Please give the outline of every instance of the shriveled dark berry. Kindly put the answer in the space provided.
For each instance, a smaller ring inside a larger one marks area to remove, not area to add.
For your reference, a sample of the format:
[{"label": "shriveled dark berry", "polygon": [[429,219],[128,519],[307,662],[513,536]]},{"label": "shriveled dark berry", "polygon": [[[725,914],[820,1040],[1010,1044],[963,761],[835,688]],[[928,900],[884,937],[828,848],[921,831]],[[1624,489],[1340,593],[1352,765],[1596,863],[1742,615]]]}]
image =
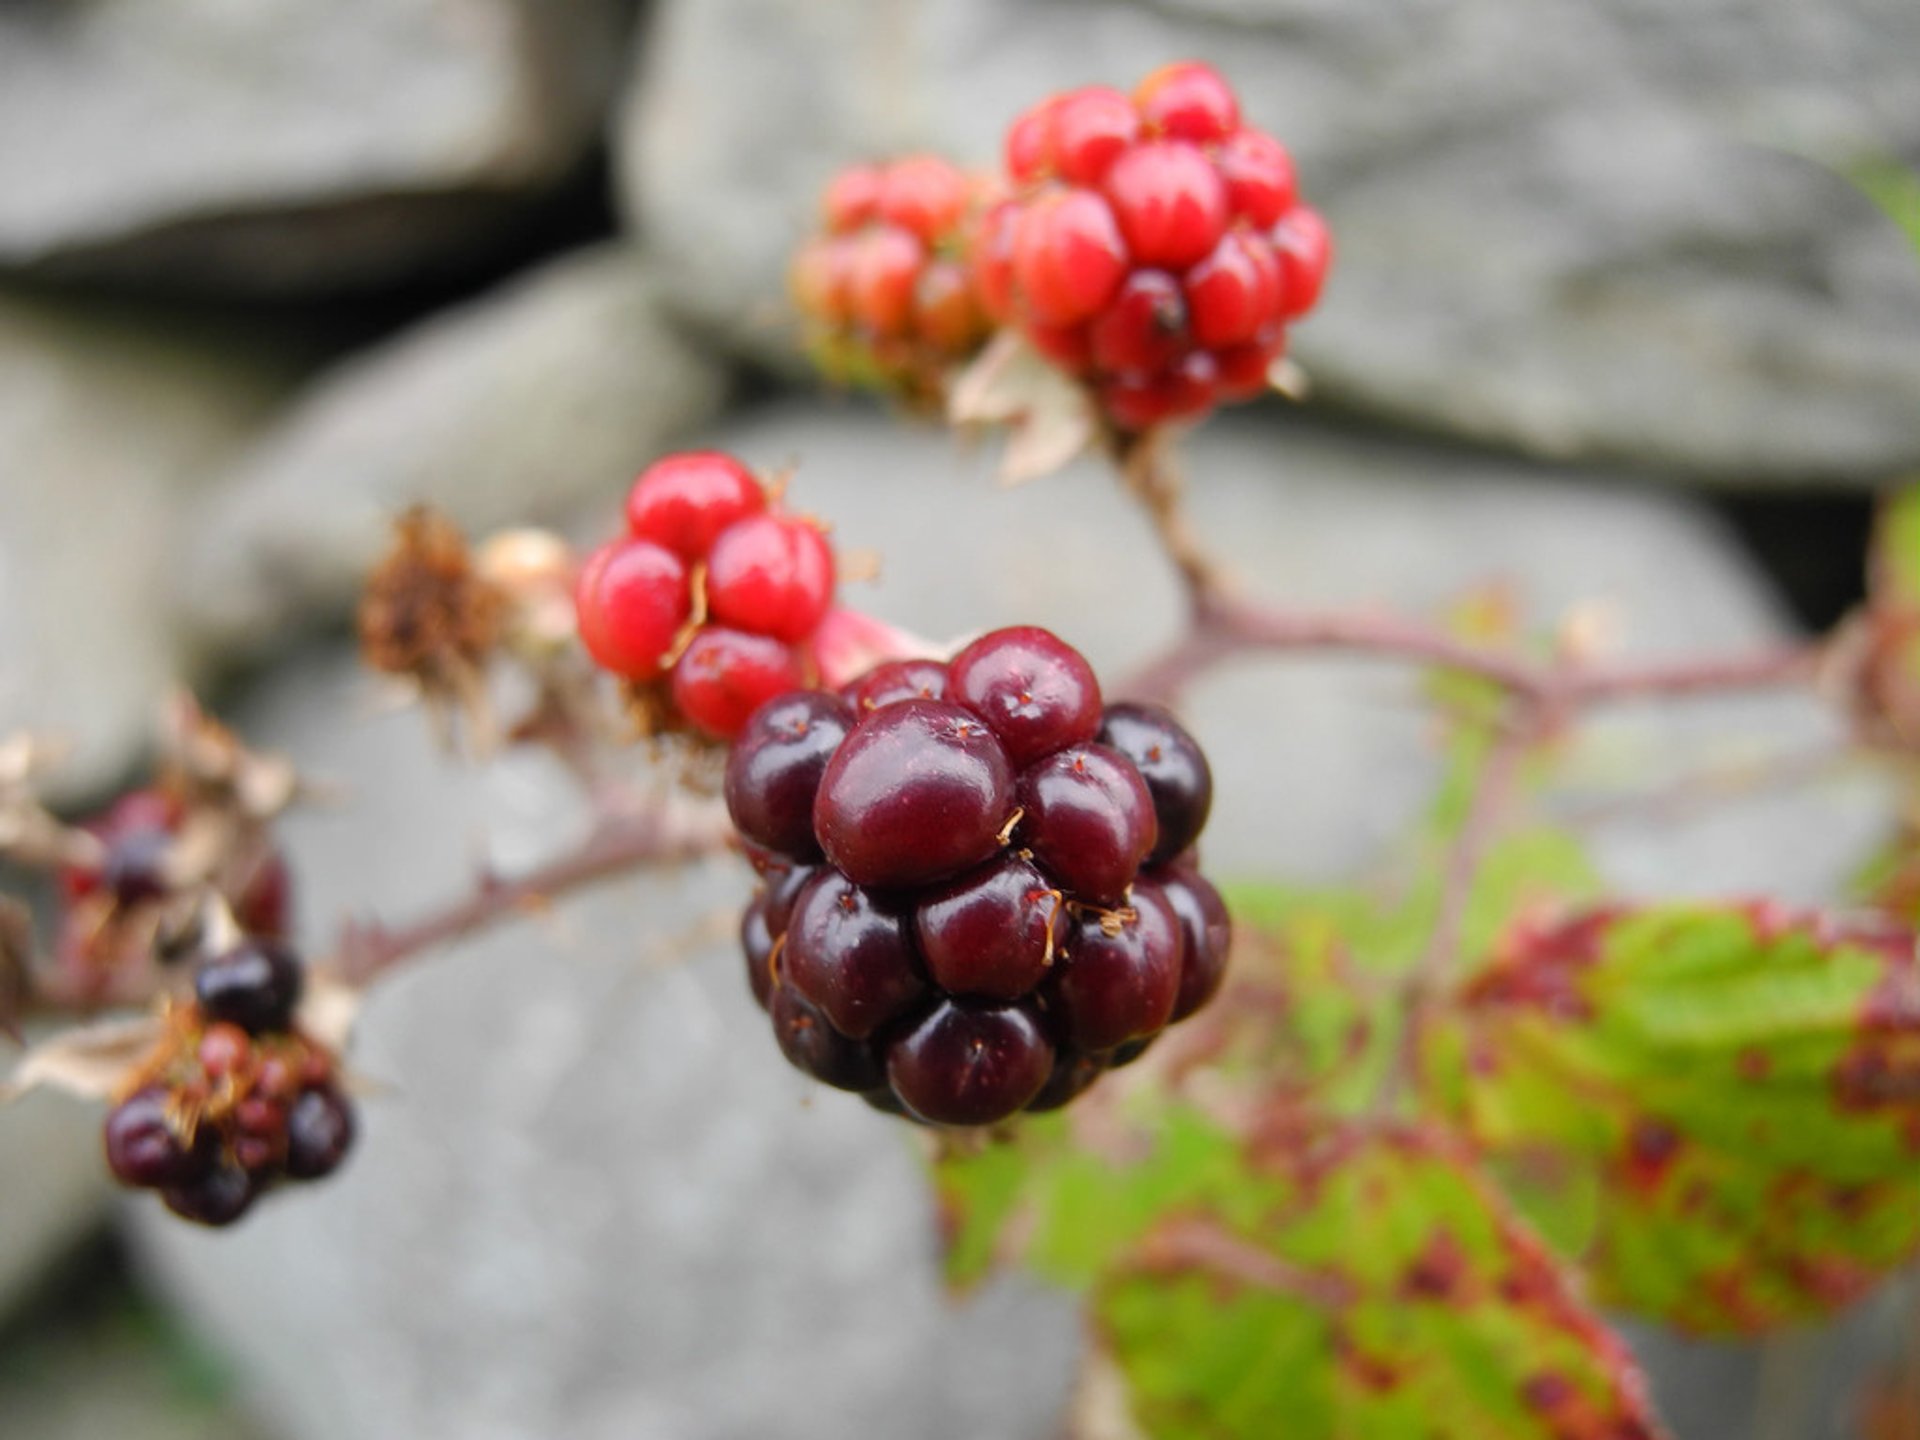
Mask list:
[{"label": "shriveled dark berry", "polygon": [[1205,825],[1211,808],[1213,785],[1210,767],[1198,743],[1163,706],[1123,701],[1107,707],[1098,740],[1128,758],[1138,770],[1151,795],[1158,823],[1158,837],[1144,864],[1159,867],[1191,846]]},{"label": "shriveled dark berry", "polygon": [[303,969],[294,951],[278,942],[251,936],[226,953],[203,962],[195,976],[195,994],[204,1012],[211,1020],[227,1022],[254,1034],[288,1029],[303,988]]},{"label": "shriveled dark berry", "polygon": [[847,1037],[836,1030],[826,1017],[791,985],[776,984],[769,1009],[776,1039],[789,1062],[814,1078],[839,1089],[864,1092],[884,1086],[887,1077],[871,1046]]},{"label": "shriveled dark berry", "polygon": [[861,718],[880,707],[908,699],[940,700],[947,698],[948,668],[941,662],[928,659],[910,659],[884,662],[846,686],[842,692]]},{"label": "shriveled dark berry", "polygon": [[779,696],[756,710],[734,743],[726,767],[725,796],[732,822],[748,840],[806,863],[822,857],[813,829],[814,801],[828,763],[855,724],[851,707],[834,695],[819,691],[798,691]]},{"label": "shriveled dark berry", "polygon": [[1144,880],[1135,886],[1129,914],[1085,915],[1075,921],[1066,940],[1063,956],[1041,991],[1056,1034],[1075,1049],[1087,1052],[1104,1051],[1159,1032],[1170,1020],[1180,985],[1181,939],[1177,920],[1157,886]]},{"label": "shriveled dark berry", "polygon": [[1171,869],[1154,872],[1152,879],[1157,882],[1182,931],[1183,945],[1180,986],[1171,1021],[1183,1020],[1207,1003],[1222,985],[1231,943],[1231,919],[1225,903],[1215,886],[1192,870]]},{"label": "shriveled dark berry", "polygon": [[976,1125],[994,1123],[1020,1110],[1038,1094],[1052,1072],[1054,1052],[1033,1012],[1024,1005],[946,1000],[894,1042],[888,1052],[887,1075],[895,1093],[917,1117],[939,1125]]},{"label": "shriveled dark berry", "polygon": [[137,1187],[159,1187],[183,1184],[203,1173],[213,1161],[215,1152],[208,1134],[196,1135],[196,1144],[188,1146],[167,1120],[167,1090],[151,1085],[135,1092],[109,1112],[104,1128],[104,1145],[110,1171],[124,1184]]},{"label": "shriveled dark berry", "polygon": [[306,1088],[286,1113],[286,1175],[297,1180],[314,1180],[332,1173],[344,1160],[355,1139],[356,1127],[352,1106],[345,1096],[332,1084]]},{"label": "shriveled dark berry", "polygon": [[1018,796],[1024,815],[1018,834],[1048,874],[1082,901],[1105,906],[1119,906],[1156,838],[1157,824],[1149,793],[1137,770],[1122,755],[1102,745],[1089,743],[1062,749],[1031,766],[1019,777]]},{"label": "shriveled dark berry", "polygon": [[925,895],[915,912],[914,923],[921,955],[934,982],[949,993],[1012,1000],[1029,993],[1044,977],[1065,929],[1064,896],[1029,859],[1008,854]]},{"label": "shriveled dark berry", "polygon": [[1093,739],[1101,721],[1101,694],[1097,679],[1085,659],[1049,631],[1032,625],[991,631],[963,648],[949,664],[950,697],[983,716],[1017,769],[1064,747]]},{"label": "shriveled dark berry", "polygon": [[235,1223],[249,1210],[263,1187],[261,1180],[236,1164],[222,1160],[195,1179],[161,1189],[161,1196],[168,1208],[181,1217],[204,1225],[219,1227]]},{"label": "shriveled dark berry", "polygon": [[952,876],[993,854],[1014,807],[1013,773],[1004,751],[981,719],[962,707],[943,701],[907,700],[876,710],[856,727],[829,762],[816,799],[813,824],[827,858],[859,884],[883,887],[913,887]]},{"label": "shriveled dark berry", "polygon": [[809,882],[794,905],[781,962],[783,980],[813,1004],[843,1035],[862,1040],[905,1013],[926,992],[926,981],[912,942],[908,917],[833,869],[823,869]]}]

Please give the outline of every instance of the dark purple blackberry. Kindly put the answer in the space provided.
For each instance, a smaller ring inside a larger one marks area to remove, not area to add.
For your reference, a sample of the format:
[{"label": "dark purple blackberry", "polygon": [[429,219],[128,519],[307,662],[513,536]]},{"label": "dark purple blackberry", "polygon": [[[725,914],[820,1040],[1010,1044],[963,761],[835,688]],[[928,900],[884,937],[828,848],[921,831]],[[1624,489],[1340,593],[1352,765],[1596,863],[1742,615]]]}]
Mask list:
[{"label": "dark purple blackberry", "polygon": [[262,1180],[236,1164],[222,1160],[195,1179],[161,1189],[161,1197],[168,1208],[181,1217],[207,1226],[222,1227],[236,1222],[249,1210],[263,1188]]},{"label": "dark purple blackberry", "polygon": [[203,1131],[192,1146],[186,1145],[167,1119],[167,1092],[159,1086],[147,1086],[127,1098],[111,1110],[104,1125],[104,1145],[109,1168],[122,1183],[136,1187],[154,1188],[187,1183],[203,1173],[215,1159],[215,1148],[207,1142],[212,1138]]},{"label": "dark purple blackberry", "polygon": [[1044,628],[1025,626],[996,630],[972,642],[955,656],[949,667],[949,696],[984,717],[1017,769],[1067,746],[1093,740],[1101,721],[1101,690],[1090,666],[1078,653]]},{"label": "dark purple blackberry", "polygon": [[1154,872],[1153,879],[1157,882],[1182,931],[1183,947],[1180,985],[1171,1020],[1178,1022],[1194,1013],[1211,999],[1222,983],[1231,943],[1231,920],[1225,904],[1217,889],[1198,872],[1176,868]]},{"label": "dark purple blackberry", "polygon": [[1213,785],[1210,767],[1197,742],[1163,706],[1125,701],[1107,706],[1098,739],[1133,762],[1149,790],[1158,821],[1158,839],[1144,863],[1149,867],[1163,865],[1192,845],[1206,823],[1211,807]]},{"label": "dark purple blackberry", "polygon": [[287,1111],[285,1171],[290,1178],[303,1181],[323,1178],[337,1169],[344,1160],[355,1139],[356,1127],[352,1105],[335,1086],[325,1085],[304,1089]]},{"label": "dark purple blackberry", "polygon": [[777,984],[769,1008],[777,1042],[789,1062],[814,1078],[839,1089],[862,1092],[874,1090],[886,1084],[886,1075],[871,1046],[840,1034],[817,1007],[813,1006],[790,985]]},{"label": "dark purple blackberry", "polygon": [[195,994],[208,1019],[234,1024],[252,1034],[287,1030],[302,992],[304,979],[302,965],[292,950],[278,942],[250,936],[230,951],[203,962],[195,975]]},{"label": "dark purple blackberry", "polygon": [[844,688],[842,694],[853,707],[857,717],[863,719],[875,709],[907,699],[943,700],[948,696],[948,666],[927,658],[884,662]]},{"label": "dark purple blackberry", "polygon": [[818,691],[795,691],[770,700],[753,713],[728,755],[724,793],[733,824],[749,841],[802,862],[817,862],[822,855],[813,830],[813,804],[826,765],[855,723],[852,708],[833,695]]},{"label": "dark purple blackberry", "polygon": [[1150,794],[1134,767],[1117,752],[1098,744],[1082,744],[1058,751],[1028,768],[1019,778],[1018,795],[1024,814],[1017,833],[1049,875],[1078,900],[1101,906],[1120,906],[1141,864],[1155,842],[1157,827]]},{"label": "dark purple blackberry", "polygon": [[913,916],[919,949],[933,982],[950,994],[1012,1000],[1028,994],[1045,976],[1067,924],[1062,893],[1030,860],[1020,855],[1007,855],[924,894]]},{"label": "dark purple blackberry", "polygon": [[813,810],[815,830],[828,860],[859,884],[887,888],[918,886],[954,875],[993,854],[1014,808],[1013,774],[1004,751],[978,715],[944,701],[906,700],[877,709],[856,727],[829,762]]},{"label": "dark purple blackberry", "polygon": [[997,1122],[1027,1105],[1040,1091],[1052,1072],[1054,1052],[1034,1014],[1024,1006],[947,1000],[894,1041],[888,1050],[887,1077],[895,1094],[919,1118],[939,1125],[976,1125]]},{"label": "dark purple blackberry", "polygon": [[1062,1108],[1092,1085],[1108,1067],[1108,1061],[1102,1056],[1081,1054],[1070,1049],[1057,1052],[1052,1072],[1040,1091],[1025,1107],[1026,1111],[1038,1113]]},{"label": "dark purple blackberry", "polygon": [[1135,886],[1129,911],[1077,917],[1065,941],[1063,956],[1041,992],[1054,1031],[1065,1043],[1082,1052],[1104,1051],[1156,1033],[1168,1024],[1179,992],[1182,941],[1177,920],[1156,885],[1143,881]]},{"label": "dark purple blackberry", "polygon": [[837,871],[824,867],[807,885],[794,907],[782,954],[782,980],[811,1002],[842,1035],[863,1040],[908,1011],[927,990],[922,967],[915,953],[906,916]]}]

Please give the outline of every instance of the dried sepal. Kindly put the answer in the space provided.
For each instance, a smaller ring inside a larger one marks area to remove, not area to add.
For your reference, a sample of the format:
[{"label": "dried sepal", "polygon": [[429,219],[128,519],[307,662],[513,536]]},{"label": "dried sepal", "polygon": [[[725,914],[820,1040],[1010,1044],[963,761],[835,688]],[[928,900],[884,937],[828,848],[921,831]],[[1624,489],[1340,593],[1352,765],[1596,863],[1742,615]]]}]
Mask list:
[{"label": "dried sepal", "polygon": [[365,582],[357,617],[362,658],[370,668],[410,681],[440,723],[457,716],[464,720],[477,750],[491,749],[495,732],[485,685],[487,667],[500,643],[508,612],[507,598],[477,569],[464,535],[450,519],[426,506],[415,506],[396,520],[393,543]]},{"label": "dried sepal", "polygon": [[1010,431],[998,472],[1003,483],[1014,485],[1051,474],[1103,444],[1103,430],[1096,410],[1086,391],[1056,368],[1013,331],[1002,331],[953,383],[948,401],[948,421],[955,426],[1004,426]]},{"label": "dried sepal", "polygon": [[0,855],[35,869],[98,863],[101,856],[99,843],[85,831],[64,825],[45,808],[38,797],[38,781],[65,758],[66,746],[20,731],[0,738]]},{"label": "dried sepal", "polygon": [[283,756],[249,750],[229,728],[212,719],[189,693],[178,692],[163,711],[159,786],[177,793],[189,808],[227,810],[246,822],[263,823],[279,816],[304,794],[304,787],[293,764]]},{"label": "dried sepal", "polygon": [[31,915],[24,905],[10,897],[0,896],[0,1032],[19,1043],[23,1040],[21,1024],[33,993],[33,931]]},{"label": "dried sepal", "polygon": [[129,1019],[104,1021],[63,1031],[34,1046],[23,1056],[0,1089],[0,1103],[9,1103],[38,1088],[54,1088],[84,1099],[112,1099],[125,1094],[167,1032],[167,1021],[158,1014]]}]

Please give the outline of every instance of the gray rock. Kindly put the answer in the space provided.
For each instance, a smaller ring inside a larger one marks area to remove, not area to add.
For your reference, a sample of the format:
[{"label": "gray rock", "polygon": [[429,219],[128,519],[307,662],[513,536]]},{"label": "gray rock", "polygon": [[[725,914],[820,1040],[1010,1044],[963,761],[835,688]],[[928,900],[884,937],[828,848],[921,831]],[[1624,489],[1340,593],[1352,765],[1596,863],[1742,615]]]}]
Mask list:
[{"label": "gray rock", "polygon": [[1920,44],[1920,11],[1897,0],[1654,5],[1628,0],[1483,0],[1342,6],[1318,0],[1209,0],[1092,4],[1054,0],[681,0],[663,5],[642,52],[617,141],[625,198],[690,310],[756,354],[793,363],[793,339],[779,323],[782,264],[829,173],[854,159],[924,146],[991,163],[1008,120],[1048,92],[1096,80],[1126,85],[1170,58],[1213,60],[1237,83],[1249,115],[1295,148],[1306,194],[1330,216],[1341,254],[1322,309],[1297,331],[1296,351],[1334,404],[1554,457],[1614,459],[1731,482],[1874,481],[1920,461],[1920,271],[1894,227],[1820,166],[1777,149],[1920,151],[1920,112],[1908,58]]},{"label": "gray rock", "polygon": [[[102,1157],[99,1108],[52,1094],[36,1094],[0,1110],[0,1217],[0,1322],[11,1318],[19,1302],[74,1245],[108,1219],[111,1187]],[[0,1040],[0,1060],[11,1066],[12,1048]]]},{"label": "gray rock", "polygon": [[171,588],[183,499],[257,431],[290,384],[292,371],[282,358],[149,312],[37,299],[0,291],[0,655],[0,734],[27,727],[65,736],[74,749],[55,779],[60,798],[87,793],[116,778],[147,735],[154,709],[182,665],[181,626],[172,607],[155,601]]},{"label": "gray rock", "polygon": [[[637,878],[571,903],[545,923],[480,939],[373,994],[355,1062],[391,1089],[369,1103],[366,1146],[339,1182],[278,1200],[231,1237],[205,1238],[142,1206],[129,1215],[155,1279],[256,1378],[262,1402],[296,1440],[568,1436],[692,1440],[749,1435],[1051,1436],[1079,1335],[1067,1303],[1010,1280],[956,1310],[935,1293],[933,1217],[906,1138],[849,1098],[809,1089],[784,1067],[745,991],[727,931],[748,883],[738,865]],[[1602,596],[1614,602],[1633,654],[1744,646],[1780,635],[1776,607],[1722,529],[1692,502],[1622,487],[1612,477],[1413,449],[1321,429],[1226,422],[1197,435],[1190,458],[1199,520],[1252,588],[1288,602],[1432,609],[1489,577],[1508,581],[1541,619]],[[840,545],[884,552],[877,588],[849,587],[847,601],[936,636],[1022,619],[1053,626],[1114,676],[1172,638],[1178,597],[1142,522],[1092,465],[1011,493],[993,488],[986,458],[865,413],[786,406],[730,422],[709,438],[762,467],[799,459],[791,502],[833,519]],[[1301,655],[1222,671],[1195,689],[1189,714],[1223,778],[1206,852],[1217,873],[1327,880],[1374,861],[1427,796],[1438,770],[1430,715],[1403,667]],[[243,717],[245,730],[350,787],[352,806],[289,827],[306,913],[324,923],[350,908],[401,916],[458,887],[478,853],[507,869],[529,865],[580,823],[556,772],[528,759],[462,777],[430,753],[412,716],[349,724],[359,690],[340,660],[290,664]],[[1820,792],[1753,799],[1735,827],[1611,826],[1601,859],[1639,891],[1784,886],[1803,896],[1833,883],[1883,817],[1874,795]],[[1691,711],[1650,708],[1597,729],[1584,768],[1645,784],[1644,765],[1705,766],[1742,739],[1795,748],[1826,732],[1813,703],[1790,696]]]},{"label": "gray rock", "polygon": [[579,166],[598,136],[632,0],[267,0],[235,7],[216,0],[121,0],[75,7],[55,0],[24,0],[0,10],[0,265],[223,292],[299,294],[396,281],[483,243]]},{"label": "gray rock", "polygon": [[183,579],[185,602],[202,644],[224,651],[265,643],[310,611],[336,612],[348,606],[395,515],[416,501],[431,502],[475,530],[553,518],[591,496],[615,504],[621,486],[674,436],[710,417],[725,387],[722,372],[674,330],[662,313],[657,282],[629,250],[603,248],[566,257],[456,311],[442,313],[377,348],[354,356],[316,383],[276,430],[236,467],[194,522]]}]

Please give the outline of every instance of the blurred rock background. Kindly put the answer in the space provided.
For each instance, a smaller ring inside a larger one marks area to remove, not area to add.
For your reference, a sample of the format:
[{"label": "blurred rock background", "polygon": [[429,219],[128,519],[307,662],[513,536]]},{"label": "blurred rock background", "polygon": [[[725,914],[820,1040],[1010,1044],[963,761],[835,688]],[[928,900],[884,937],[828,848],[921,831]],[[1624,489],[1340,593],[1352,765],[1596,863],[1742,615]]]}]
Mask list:
[{"label": "blurred rock background", "polygon": [[[925,146],[988,162],[1003,123],[1041,93],[1197,56],[1224,68],[1253,118],[1288,141],[1341,246],[1333,284],[1295,347],[1318,386],[1305,410],[1272,403],[1206,427],[1189,448],[1200,522],[1267,594],[1430,608],[1492,578],[1544,616],[1604,598],[1628,648],[1687,651],[1830,621],[1853,597],[1871,491],[1920,468],[1920,271],[1895,228],[1813,155],[1920,157],[1920,12],[1907,0],[1374,0],[250,0],[10,0],[0,8],[0,728],[54,728],[76,741],[64,801],[97,799],[137,766],[155,702],[175,676],[209,688],[253,736],[344,785],[352,803],[290,829],[313,944],[350,908],[398,915],[459,884],[478,855],[524,864],[577,825],[557,778],[532,762],[463,774],[433,753],[415,716],[377,716],[341,638],[355,584],[393,509],[429,497],[478,528],[529,518],[593,533],[636,468],[667,447],[713,440],[766,467],[801,461],[795,494],[892,560],[869,607],[933,634],[1031,618],[1118,667],[1170,634],[1174,597],[1139,522],[1090,468],[1011,495],[992,488],[989,458],[808,387],[783,317],[780,264],[828,172],[856,158]],[[807,1094],[760,1035],[723,930],[745,880],[726,867],[618,889],[419,969],[372,1005],[359,1063],[392,1086],[346,1178],[213,1239],[109,1203],[86,1111],[52,1101],[0,1114],[0,1409],[8,1436],[231,1434],[302,1440],[890,1435],[1016,1440],[1051,1436],[1078,1346],[1071,1306],[1018,1282],[955,1308],[932,1283],[933,1224],[908,1144],[839,1097]],[[1404,676],[1325,661],[1220,674],[1197,692],[1192,717],[1231,784],[1209,846],[1222,869],[1328,879],[1362,866],[1419,802],[1433,769],[1422,712]],[[1641,893],[1752,890],[1830,900],[1886,818],[1871,779],[1843,776],[1681,816],[1595,821],[1592,840],[1619,884]],[[1692,1346],[1636,1331],[1682,1437],[1854,1437],[1858,1375],[1888,1341],[1897,1295],[1827,1331],[1758,1347]],[[1831,733],[1813,705],[1778,699],[1612,718],[1585,741],[1568,787],[1649,789],[1706,765],[1805,752]]]}]

